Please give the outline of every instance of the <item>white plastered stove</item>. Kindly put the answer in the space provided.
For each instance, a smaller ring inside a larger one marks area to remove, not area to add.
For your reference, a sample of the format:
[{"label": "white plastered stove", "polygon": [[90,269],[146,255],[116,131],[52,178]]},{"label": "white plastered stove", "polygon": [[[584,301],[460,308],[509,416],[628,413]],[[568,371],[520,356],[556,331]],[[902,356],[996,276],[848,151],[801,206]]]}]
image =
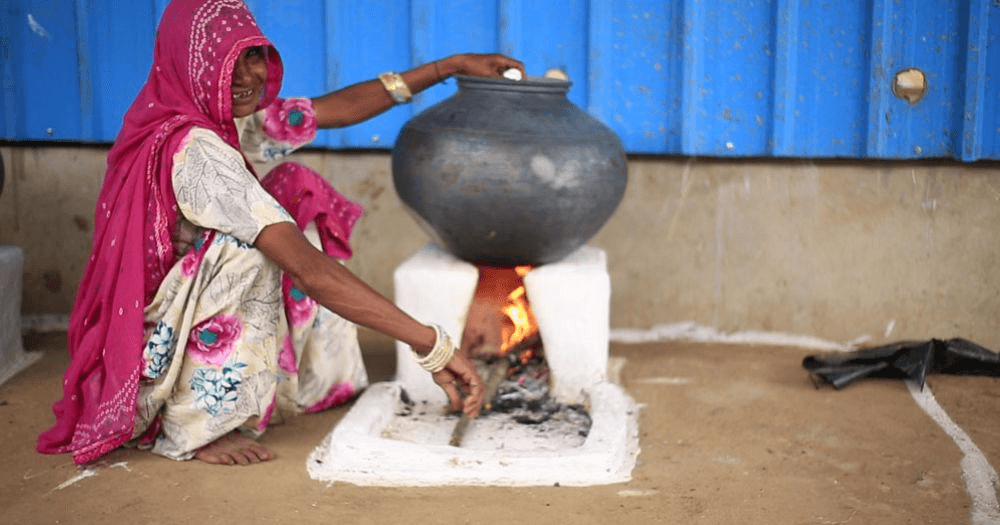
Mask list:
[{"label": "white plastered stove", "polygon": [[[585,435],[504,422],[489,415],[472,421],[460,447],[449,446],[449,437],[458,418],[444,415],[447,398],[427,373],[412,360],[408,345],[397,342],[397,379],[371,385],[307,460],[309,475],[316,480],[380,486],[423,486],[462,485],[523,486],[541,485],[586,486],[629,481],[638,453],[637,405],[619,385],[609,381],[608,366],[610,283],[604,251],[586,245],[564,259],[532,269],[524,278],[527,296],[539,328],[549,372],[549,392],[559,403],[584,405],[592,423]],[[396,305],[417,319],[438,324],[453,337],[459,337],[479,278],[477,268],[430,243],[396,269],[394,276]]]}]

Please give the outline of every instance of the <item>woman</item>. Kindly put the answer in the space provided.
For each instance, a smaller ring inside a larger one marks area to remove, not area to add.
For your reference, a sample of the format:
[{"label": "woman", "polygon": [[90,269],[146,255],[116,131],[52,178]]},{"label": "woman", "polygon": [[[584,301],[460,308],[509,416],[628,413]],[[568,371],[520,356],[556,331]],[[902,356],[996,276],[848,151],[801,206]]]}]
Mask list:
[{"label": "woman", "polygon": [[351,274],[335,259],[350,257],[349,234],[361,208],[335,192],[318,174],[298,164],[281,164],[259,183],[248,158],[277,159],[312,139],[317,127],[346,126],[370,118],[452,74],[495,76],[522,64],[501,55],[457,55],[397,75],[390,73],[315,99],[277,100],[283,72],[279,56],[240,0],[173,0],[164,12],[157,34],[153,66],[146,84],[124,118],[123,128],[110,151],[106,176],[96,209],[93,247],[71,316],[69,335],[70,364],[64,380],[64,397],[53,406],[57,424],[39,437],[38,451],[48,453],[72,452],[77,463],[87,463],[126,443],[152,447],[154,452],[179,460],[197,458],[210,463],[245,464],[271,459],[272,453],[253,439],[263,432],[276,405],[312,412],[349,399],[366,381],[352,322],[366,326],[409,344],[447,394],[454,409],[477,415],[484,390],[473,366],[437,328],[417,322]]}]

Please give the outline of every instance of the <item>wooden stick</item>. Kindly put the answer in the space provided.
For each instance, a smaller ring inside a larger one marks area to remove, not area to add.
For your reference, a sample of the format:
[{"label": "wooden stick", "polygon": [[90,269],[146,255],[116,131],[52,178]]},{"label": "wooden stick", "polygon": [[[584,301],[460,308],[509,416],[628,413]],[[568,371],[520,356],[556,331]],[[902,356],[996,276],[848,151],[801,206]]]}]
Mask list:
[{"label": "wooden stick", "polygon": [[[492,403],[500,384],[505,377],[510,366],[510,362],[508,356],[503,356],[491,367],[489,376],[486,383],[486,389],[484,395],[484,407],[488,410],[492,408]],[[456,425],[449,442],[451,446],[459,447],[467,428],[472,418],[463,413]]]},{"label": "wooden stick", "polygon": [[449,445],[455,447],[459,447],[464,436],[467,426],[472,419],[463,413],[460,418],[454,429],[449,442]]},{"label": "wooden stick", "polygon": [[[540,334],[536,333],[508,349],[491,368],[486,384],[486,389],[484,395],[484,410],[492,410],[493,402],[500,384],[506,376],[511,364],[511,357],[515,358],[527,348],[540,343]],[[456,447],[460,445],[468,426],[472,419],[463,413],[453,431],[449,444]]]},{"label": "wooden stick", "polygon": [[503,356],[497,364],[492,369],[486,383],[486,387],[484,397],[484,409],[488,411],[492,410],[493,402],[501,383],[505,378],[510,366],[510,358]]}]

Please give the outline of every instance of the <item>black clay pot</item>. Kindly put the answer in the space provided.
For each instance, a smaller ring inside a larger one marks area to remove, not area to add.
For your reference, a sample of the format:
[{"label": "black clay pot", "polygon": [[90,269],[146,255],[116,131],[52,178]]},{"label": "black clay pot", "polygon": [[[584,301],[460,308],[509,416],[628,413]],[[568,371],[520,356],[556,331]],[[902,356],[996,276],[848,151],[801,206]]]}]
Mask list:
[{"label": "black clay pot", "polygon": [[536,265],[557,261],[589,241],[607,221],[621,201],[627,184],[626,156],[617,135],[566,98],[570,82],[540,78],[519,81],[458,76],[459,92],[414,117],[402,128],[392,153],[392,169],[396,191],[431,237],[456,256],[470,262],[499,266]]}]

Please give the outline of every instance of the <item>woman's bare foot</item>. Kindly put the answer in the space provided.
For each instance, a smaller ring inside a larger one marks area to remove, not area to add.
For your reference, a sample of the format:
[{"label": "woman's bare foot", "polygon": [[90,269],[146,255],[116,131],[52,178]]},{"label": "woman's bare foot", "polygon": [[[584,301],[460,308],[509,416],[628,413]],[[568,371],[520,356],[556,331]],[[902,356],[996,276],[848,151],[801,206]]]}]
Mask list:
[{"label": "woman's bare foot", "polygon": [[195,453],[195,458],[210,464],[231,465],[245,465],[257,463],[269,460],[274,457],[272,452],[252,439],[237,432],[233,432],[201,448]]}]

